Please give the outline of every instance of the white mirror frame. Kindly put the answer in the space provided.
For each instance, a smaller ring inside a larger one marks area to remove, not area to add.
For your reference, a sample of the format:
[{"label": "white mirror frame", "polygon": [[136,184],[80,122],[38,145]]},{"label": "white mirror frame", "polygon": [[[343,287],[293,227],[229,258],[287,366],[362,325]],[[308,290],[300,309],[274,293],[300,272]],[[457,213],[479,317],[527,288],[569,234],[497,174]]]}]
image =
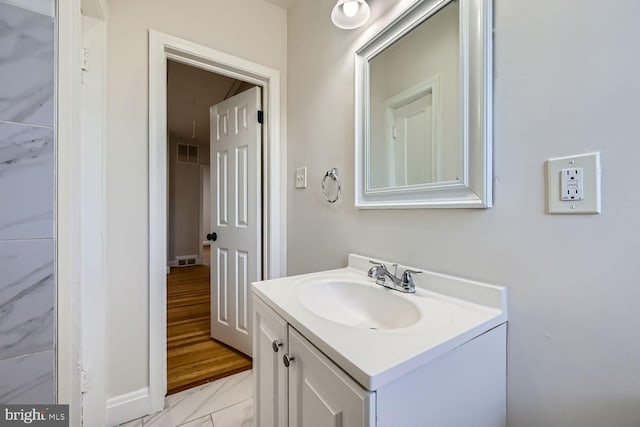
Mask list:
[{"label": "white mirror frame", "polygon": [[[493,120],[492,51],[492,0],[420,0],[360,48],[355,55],[355,117],[356,163],[355,168],[356,208],[487,208],[492,206],[492,124]],[[369,179],[368,161],[369,125],[369,64],[371,59],[452,1],[459,1],[460,25],[460,39],[463,133],[463,164],[462,175],[459,181],[436,182],[416,187],[405,187],[370,189],[368,185]]]}]

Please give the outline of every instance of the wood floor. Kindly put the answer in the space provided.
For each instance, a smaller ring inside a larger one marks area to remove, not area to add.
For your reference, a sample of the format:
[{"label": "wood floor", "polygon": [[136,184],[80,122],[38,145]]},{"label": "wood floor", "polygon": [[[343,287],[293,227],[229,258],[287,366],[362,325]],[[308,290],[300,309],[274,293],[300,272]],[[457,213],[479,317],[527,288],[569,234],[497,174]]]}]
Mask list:
[{"label": "wood floor", "polygon": [[[168,395],[251,368],[252,362],[247,356],[210,338],[210,302],[209,265],[188,267],[172,268],[167,278],[167,381]],[[204,258],[208,260],[208,246]]]}]

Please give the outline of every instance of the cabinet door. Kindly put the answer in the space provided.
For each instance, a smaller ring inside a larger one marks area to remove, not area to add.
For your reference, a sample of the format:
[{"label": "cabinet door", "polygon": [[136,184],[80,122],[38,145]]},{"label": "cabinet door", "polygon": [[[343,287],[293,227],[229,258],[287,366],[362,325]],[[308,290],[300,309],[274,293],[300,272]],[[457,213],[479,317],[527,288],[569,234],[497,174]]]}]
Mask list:
[{"label": "cabinet door", "polygon": [[375,425],[375,393],[364,390],[302,336],[290,326],[289,331],[289,357],[294,359],[290,362],[289,373],[289,427],[359,427]]},{"label": "cabinet door", "polygon": [[253,340],[254,398],[256,427],[286,427],[288,423],[287,416],[288,384],[287,380],[288,372],[282,361],[282,357],[288,351],[287,340],[287,322],[254,295],[253,300],[254,313],[253,317],[254,335]]}]

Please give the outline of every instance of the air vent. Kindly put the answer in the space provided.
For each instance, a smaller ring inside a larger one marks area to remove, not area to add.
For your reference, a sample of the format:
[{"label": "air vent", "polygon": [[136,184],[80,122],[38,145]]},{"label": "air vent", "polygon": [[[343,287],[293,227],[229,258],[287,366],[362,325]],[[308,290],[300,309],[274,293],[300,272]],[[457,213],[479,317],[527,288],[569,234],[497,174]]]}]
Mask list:
[{"label": "air vent", "polygon": [[177,256],[176,259],[176,264],[175,266],[179,267],[184,266],[188,266],[197,265],[197,256],[195,255],[188,255],[186,256]]},{"label": "air vent", "polygon": [[198,146],[183,144],[177,144],[177,162],[179,163],[194,164],[198,165]]}]

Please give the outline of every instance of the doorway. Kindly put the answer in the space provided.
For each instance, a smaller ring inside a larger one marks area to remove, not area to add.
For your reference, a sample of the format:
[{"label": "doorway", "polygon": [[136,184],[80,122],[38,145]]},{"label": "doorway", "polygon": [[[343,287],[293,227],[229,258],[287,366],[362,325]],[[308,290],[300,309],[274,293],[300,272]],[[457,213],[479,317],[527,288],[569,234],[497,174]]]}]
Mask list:
[{"label": "doorway", "polygon": [[[258,190],[262,203],[262,241],[260,245],[262,260],[262,277],[267,279],[280,277],[286,269],[285,244],[286,204],[282,186],[285,175],[283,166],[285,162],[284,153],[280,145],[280,79],[278,71],[187,41],[155,31],[150,29],[149,60],[149,217],[150,224],[149,235],[149,314],[150,324],[149,347],[149,393],[150,413],[163,409],[167,386],[167,295],[166,278],[169,255],[168,238],[168,199],[169,139],[167,119],[167,76],[168,60],[249,83],[261,88],[264,113],[262,130],[262,167],[258,168],[262,183]],[[194,153],[187,148],[186,153],[187,158]],[[248,326],[252,322],[249,313]]]},{"label": "doorway", "polygon": [[[221,269],[226,270],[219,257],[211,258],[211,245],[215,256],[229,247],[242,246],[230,225],[220,221],[219,212],[236,213],[226,202],[227,197],[210,197],[225,185],[236,186],[232,176],[238,175],[233,166],[216,160],[222,151],[229,158],[236,154],[220,145],[224,143],[216,117],[210,117],[211,112],[231,103],[244,106],[245,93],[249,91],[259,95],[261,90],[254,84],[197,68],[179,62],[167,60],[167,149],[168,155],[167,172],[168,228],[167,272],[167,395],[252,368],[250,349],[246,348],[247,335],[229,324],[231,319],[221,322],[217,307],[248,305],[216,300],[228,296],[220,292],[223,275],[214,273]],[[254,132],[250,138],[241,138],[242,153],[246,156],[250,146],[255,162],[260,164],[259,150],[262,145],[262,132]],[[259,182],[255,180],[241,189],[245,200],[250,196],[257,198],[251,204],[260,205]],[[222,247],[206,238],[216,232],[228,242]],[[241,230],[252,232],[254,241],[260,242],[260,226],[249,228],[245,227]],[[246,294],[247,287],[245,282],[242,291],[233,293],[233,297]],[[232,126],[225,121],[236,118],[223,116],[222,127]],[[257,270],[250,280],[261,280]],[[232,200],[236,195],[232,189],[228,195]],[[261,253],[251,253],[261,260]],[[211,188],[212,181],[219,184],[215,188]],[[261,218],[254,218],[261,225]]]}]

